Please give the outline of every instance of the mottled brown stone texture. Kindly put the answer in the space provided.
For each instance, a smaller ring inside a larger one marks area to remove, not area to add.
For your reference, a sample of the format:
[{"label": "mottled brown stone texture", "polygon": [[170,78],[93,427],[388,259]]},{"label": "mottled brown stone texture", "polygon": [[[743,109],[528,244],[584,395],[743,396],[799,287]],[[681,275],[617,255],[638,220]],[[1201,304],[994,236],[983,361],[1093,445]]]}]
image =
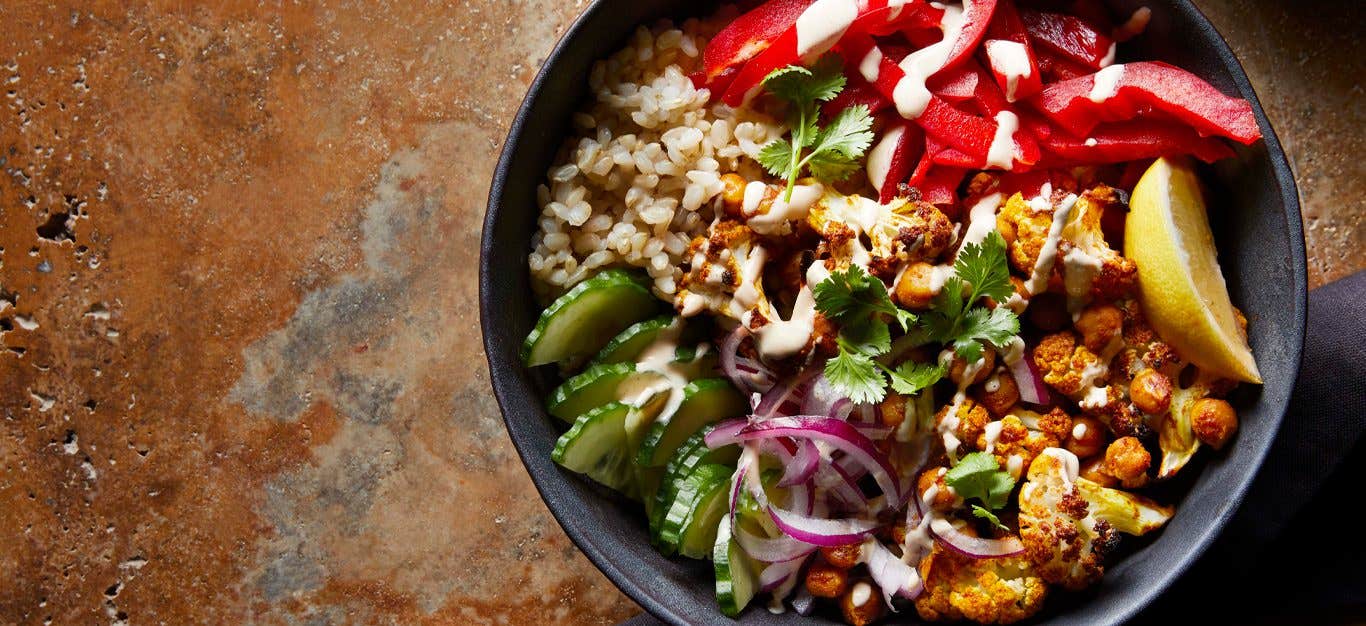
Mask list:
[{"label": "mottled brown stone texture", "polygon": [[[0,3],[0,480],[0,624],[319,623],[612,623],[637,611],[576,551],[541,504],[504,433],[483,366],[476,301],[477,244],[488,182],[510,118],[547,51],[585,4],[553,1],[214,3],[6,0]],[[1305,206],[1313,285],[1363,267],[1362,61],[1353,3],[1218,1],[1205,7],[1241,56],[1295,163]]]}]

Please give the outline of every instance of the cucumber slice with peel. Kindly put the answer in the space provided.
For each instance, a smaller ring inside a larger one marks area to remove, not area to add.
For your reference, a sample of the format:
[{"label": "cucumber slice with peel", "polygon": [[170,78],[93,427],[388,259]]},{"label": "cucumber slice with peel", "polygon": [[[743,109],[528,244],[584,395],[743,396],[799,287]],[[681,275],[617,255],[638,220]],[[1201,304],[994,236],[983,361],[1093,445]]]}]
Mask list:
[{"label": "cucumber slice with peel", "polygon": [[704,426],[725,418],[744,415],[749,408],[745,398],[726,379],[711,378],[691,382],[682,391],[683,397],[676,410],[671,414],[660,415],[652,425],[643,440],[636,458],[638,465],[656,467],[665,465],[673,453],[691,436]]},{"label": "cucumber slice with peel", "polygon": [[564,382],[553,391],[547,405],[548,412],[557,417],[572,422],[580,415],[592,409],[619,400],[618,392],[622,383],[631,378],[637,378],[636,365],[632,363],[618,363],[593,366]]},{"label": "cucumber slice with peel", "polygon": [[712,554],[714,568],[716,593],[718,605],[723,614],[729,617],[736,617],[746,607],[753,597],[758,587],[757,575],[758,567],[743,551],[732,537],[729,516],[723,515],[719,523],[716,540]]},{"label": "cucumber slice with peel", "polygon": [[530,367],[592,355],[600,349],[610,338],[629,326],[654,315],[661,309],[661,302],[652,295],[641,275],[621,270],[612,269],[604,271],[572,288],[543,311],[535,327],[525,340],[521,353],[522,361]]},{"label": "cucumber slice with peel", "polygon": [[667,554],[677,553],[692,558],[706,558],[714,545],[717,525],[728,509],[728,496],[733,467],[719,464],[708,464],[697,469],[680,488],[661,525],[660,538],[660,549]]},{"label": "cucumber slice with peel", "polygon": [[552,454],[552,460],[565,468],[585,475],[599,483],[627,494],[636,492],[636,471],[628,441],[625,425],[629,414],[635,409],[626,403],[612,402],[589,411],[578,417],[574,424],[557,442]]},{"label": "cucumber slice with peel", "polygon": [[670,458],[663,470],[661,483],[652,504],[649,517],[651,536],[656,538],[665,513],[685,480],[696,468],[706,464],[721,464],[733,467],[740,454],[740,446],[728,445],[713,450],[707,447],[704,439],[706,432],[711,429],[709,425],[694,433]]},{"label": "cucumber slice with peel", "polygon": [[[640,354],[655,341],[676,322],[682,323],[680,318],[672,316],[661,316],[637,323],[625,329],[610,341],[597,354],[592,361],[593,365],[601,364],[620,363],[635,361]],[[680,340],[680,346],[687,343]]]}]

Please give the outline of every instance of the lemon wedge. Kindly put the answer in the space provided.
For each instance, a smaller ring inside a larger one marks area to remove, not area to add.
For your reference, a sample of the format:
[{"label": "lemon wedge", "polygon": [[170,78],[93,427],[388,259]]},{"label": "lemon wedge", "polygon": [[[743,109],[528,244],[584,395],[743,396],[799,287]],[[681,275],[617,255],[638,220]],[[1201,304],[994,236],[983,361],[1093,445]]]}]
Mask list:
[{"label": "lemon wedge", "polygon": [[1227,287],[1218,264],[1216,250],[1198,180],[1187,161],[1164,159],[1156,160],[1143,175],[1133,191],[1125,231],[1124,254],[1137,264],[1141,305],[1153,328],[1186,359],[1212,373],[1246,382],[1261,383],[1261,377],[1230,300]]}]

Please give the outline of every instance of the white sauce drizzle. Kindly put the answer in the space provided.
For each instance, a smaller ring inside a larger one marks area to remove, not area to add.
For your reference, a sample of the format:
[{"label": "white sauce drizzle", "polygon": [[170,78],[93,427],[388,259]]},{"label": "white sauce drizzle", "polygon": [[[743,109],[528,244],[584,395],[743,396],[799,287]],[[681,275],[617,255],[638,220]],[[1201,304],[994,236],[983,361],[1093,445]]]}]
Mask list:
[{"label": "white sauce drizzle", "polygon": [[1013,477],[1018,478],[1023,468],[1023,458],[1018,455],[1012,454],[1007,459],[1007,470]]},{"label": "white sauce drizzle", "polygon": [[881,50],[878,46],[873,46],[861,60],[858,67],[860,73],[864,79],[871,83],[876,82],[880,74],[880,67],[883,57]]},{"label": "white sauce drizzle", "polygon": [[796,19],[797,45],[797,54],[805,60],[811,60],[829,50],[838,41],[853,22],[859,13],[858,3],[853,0],[817,0]]},{"label": "white sauce drizzle", "polygon": [[853,605],[857,607],[865,604],[872,598],[872,588],[865,582],[858,582],[852,589],[850,599]]},{"label": "white sauce drizzle", "polygon": [[[756,232],[763,234],[780,234],[779,230],[787,221],[804,219],[823,194],[823,186],[817,185],[797,185],[793,188],[791,199],[786,201],[780,196],[774,199],[766,213],[752,216],[747,221],[748,225]],[[746,196],[750,195],[748,185],[746,191]]]},{"label": "white sauce drizzle", "polygon": [[1142,33],[1146,28],[1152,16],[1152,11],[1147,7],[1140,7],[1131,14],[1127,21],[1116,29],[1114,38],[1118,41],[1125,41],[1134,37]]},{"label": "white sauce drizzle", "polygon": [[1059,448],[1047,448],[1041,454],[1050,456],[1056,459],[1061,463],[1063,471],[1063,479],[1065,488],[1070,491],[1073,482],[1076,481],[1079,475],[1079,459],[1072,452]]},{"label": "white sauce drizzle", "polygon": [[866,168],[868,178],[874,189],[880,192],[890,171],[891,162],[896,152],[897,146],[907,128],[903,123],[886,131],[878,142],[868,154]]},{"label": "white sauce drizzle", "polygon": [[[683,329],[682,319],[675,319],[671,325],[659,334],[655,341],[643,351],[636,364],[637,375],[632,377],[635,382],[622,384],[618,391],[618,399],[632,405],[641,406],[661,393],[667,393],[665,404],[655,419],[658,423],[667,423],[681,404],[685,389],[692,374],[690,366],[710,349],[707,343],[700,343],[693,361],[679,361],[677,357],[678,341]],[[653,374],[643,377],[639,374]]]},{"label": "white sauce drizzle", "polygon": [[756,305],[760,296],[759,286],[762,278],[761,274],[763,266],[766,261],[767,251],[761,246],[756,246],[751,251],[740,267],[740,283],[734,294],[734,304],[742,311],[747,311]]},{"label": "white sauce drizzle", "polygon": [[747,216],[752,216],[757,213],[767,192],[767,184],[761,181],[752,181],[746,184],[744,191],[742,209],[743,214]]},{"label": "white sauce drizzle", "polygon": [[1100,60],[1100,67],[1105,68],[1113,65],[1116,57],[1117,48],[1116,43],[1112,42],[1108,49],[1107,54]]},{"label": "white sauce drizzle", "polygon": [[887,21],[893,21],[899,17],[905,4],[906,4],[908,0],[889,0],[887,5],[890,9],[887,15]]},{"label": "white sauce drizzle", "polygon": [[1092,282],[1102,267],[1102,262],[1099,258],[1087,253],[1079,247],[1074,246],[1063,256],[1064,268],[1063,273],[1065,290],[1067,295],[1067,305],[1069,312],[1075,313],[1085,306],[1089,300],[1089,293]]},{"label": "white sauce drizzle", "polygon": [[920,116],[928,105],[932,96],[925,84],[930,77],[945,66],[961,33],[966,13],[972,8],[971,0],[964,0],[962,7],[931,2],[931,6],[945,10],[941,24],[944,35],[942,40],[908,55],[899,65],[906,75],[896,83],[893,93],[893,101],[900,115],[908,119],[914,119]]},{"label": "white sauce drizzle", "polygon": [[[804,285],[798,295],[790,319],[786,320],[776,319],[755,331],[757,348],[763,357],[776,359],[786,358],[798,353],[809,343],[813,331],[816,309],[811,285],[819,284],[830,274],[822,262],[812,263],[806,274],[808,285]],[[749,322],[747,313],[745,322]]]},{"label": "white sauce drizzle", "polygon": [[1024,44],[1015,41],[1005,40],[987,40],[984,45],[990,65],[993,71],[1006,79],[1005,94],[1008,102],[1015,102],[1018,84],[1021,79],[1029,78],[1032,73],[1027,50]]},{"label": "white sauce drizzle", "polygon": [[1119,82],[1123,76],[1125,66],[1121,64],[1114,64],[1098,71],[1094,76],[1093,86],[1087,97],[1093,102],[1102,104],[1117,93]]},{"label": "white sauce drizzle", "polygon": [[995,445],[1001,433],[1003,426],[1003,422],[998,420],[987,423],[984,427],[984,437],[986,445],[984,451],[989,454],[993,451]]},{"label": "white sauce drizzle", "polygon": [[1088,427],[1084,422],[1077,422],[1074,426],[1071,432],[1071,435],[1074,440],[1079,440],[1087,435]]},{"label": "white sauce drizzle", "polygon": [[996,215],[1002,203],[1003,194],[996,192],[982,197],[969,209],[969,222],[962,239],[964,246],[971,244],[980,244],[992,232],[996,230]]},{"label": "white sauce drizzle", "polygon": [[1062,231],[1068,222],[1071,212],[1077,201],[1077,195],[1069,194],[1054,210],[1049,232],[1034,266],[1030,277],[1026,282],[1026,291],[1031,294],[1038,294],[1045,290],[1055,262],[1057,250]]},{"label": "white sauce drizzle", "polygon": [[1016,145],[1014,135],[1019,126],[1019,120],[1015,113],[1003,110],[994,115],[997,127],[987,154],[986,165],[999,167],[1005,170],[1010,170],[1013,164]]}]

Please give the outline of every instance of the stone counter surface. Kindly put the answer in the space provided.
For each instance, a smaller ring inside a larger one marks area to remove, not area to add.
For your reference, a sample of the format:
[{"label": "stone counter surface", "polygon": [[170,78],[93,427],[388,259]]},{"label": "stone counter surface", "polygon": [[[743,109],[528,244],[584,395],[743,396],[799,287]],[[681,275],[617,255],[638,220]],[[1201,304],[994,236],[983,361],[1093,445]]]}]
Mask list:
[{"label": "stone counter surface", "polygon": [[[537,497],[503,429],[484,366],[477,309],[477,248],[488,182],[510,120],[542,60],[586,2],[470,0],[465,3],[0,0],[0,481],[0,624],[391,623],[610,624],[638,612],[568,541]],[[1218,0],[1202,4],[1242,58],[1295,165],[1305,209],[1312,286],[1363,267],[1363,194],[1360,17],[1352,2]]]}]

